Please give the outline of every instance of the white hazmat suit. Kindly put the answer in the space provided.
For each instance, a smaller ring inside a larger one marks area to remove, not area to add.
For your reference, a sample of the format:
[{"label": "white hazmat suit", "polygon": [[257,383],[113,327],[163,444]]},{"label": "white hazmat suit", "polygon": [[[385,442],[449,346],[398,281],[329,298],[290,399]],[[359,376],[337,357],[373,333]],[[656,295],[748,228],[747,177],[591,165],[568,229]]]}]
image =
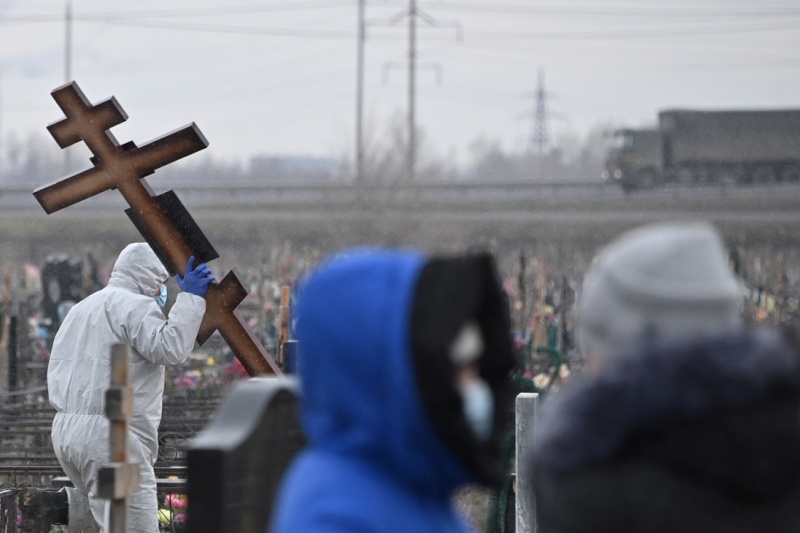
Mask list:
[{"label": "white hazmat suit", "polygon": [[183,363],[190,356],[206,306],[204,298],[188,293],[180,293],[167,319],[153,298],[168,277],[167,271],[148,244],[136,243],[127,246],[117,259],[107,286],[78,303],[70,310],[55,337],[48,368],[48,387],[50,404],[57,410],[52,426],[52,440],[56,456],[76,488],[69,491],[70,531],[78,531],[92,522],[87,507],[98,524],[102,524],[106,500],[96,498],[98,468],[109,461],[109,423],[104,414],[104,396],[110,382],[110,351],[113,343],[127,343],[131,346],[130,385],[133,393],[134,413],[130,423],[130,461],[141,465],[141,490],[129,499],[129,528],[131,532],[154,533],[158,532],[156,482],[153,466],[158,452],[158,427],[161,419],[165,366]]}]

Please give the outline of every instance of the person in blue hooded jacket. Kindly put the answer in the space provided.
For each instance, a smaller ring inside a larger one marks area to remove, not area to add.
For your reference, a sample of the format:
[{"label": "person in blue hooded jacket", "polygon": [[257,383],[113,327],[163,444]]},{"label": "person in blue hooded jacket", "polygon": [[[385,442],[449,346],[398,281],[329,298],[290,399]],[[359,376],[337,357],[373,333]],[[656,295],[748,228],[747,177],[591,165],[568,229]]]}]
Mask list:
[{"label": "person in blue hooded jacket", "polygon": [[298,369],[303,395],[300,417],[310,443],[289,468],[279,494],[271,527],[273,533],[467,532],[466,524],[450,503],[454,490],[467,483],[497,484],[501,479],[500,443],[510,417],[510,375],[514,365],[507,308],[491,257],[485,254],[433,259],[412,251],[361,249],[338,255],[323,263],[301,288],[298,300],[296,334],[300,347]]}]

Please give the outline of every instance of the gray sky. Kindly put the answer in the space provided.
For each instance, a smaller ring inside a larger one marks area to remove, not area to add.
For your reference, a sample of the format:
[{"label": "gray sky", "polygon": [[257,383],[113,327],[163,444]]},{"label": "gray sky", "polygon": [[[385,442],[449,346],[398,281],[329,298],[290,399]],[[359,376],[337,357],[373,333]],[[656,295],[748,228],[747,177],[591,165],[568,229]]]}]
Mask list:
[{"label": "gray sky", "polygon": [[[570,3],[557,0],[419,0],[419,8],[440,22],[458,21],[464,34],[461,43],[453,26],[418,23],[418,61],[441,65],[441,86],[433,69],[418,70],[417,122],[436,153],[463,161],[469,156],[469,146],[478,138],[496,139],[509,150],[522,150],[531,136],[537,68],[545,73],[552,136],[585,135],[591,127],[604,124],[640,126],[653,123],[659,109],[670,107],[705,108],[800,108],[800,2],[793,0],[586,0]],[[112,130],[121,142],[132,140],[140,144],[194,120],[211,143],[206,153],[220,159],[246,161],[253,155],[305,154],[338,157],[354,151],[357,0],[139,0],[125,3],[102,0],[73,0],[72,75],[92,102],[114,95],[129,115],[128,122]],[[64,82],[64,0],[0,0],[0,140],[36,133],[56,147],[44,127],[62,115],[48,93]],[[407,70],[383,68],[387,63],[405,61],[408,42],[407,19],[390,27],[380,24],[409,6],[407,1],[367,0],[368,34],[365,71],[366,127],[373,138],[385,137],[393,120],[404,120],[407,107]]]}]

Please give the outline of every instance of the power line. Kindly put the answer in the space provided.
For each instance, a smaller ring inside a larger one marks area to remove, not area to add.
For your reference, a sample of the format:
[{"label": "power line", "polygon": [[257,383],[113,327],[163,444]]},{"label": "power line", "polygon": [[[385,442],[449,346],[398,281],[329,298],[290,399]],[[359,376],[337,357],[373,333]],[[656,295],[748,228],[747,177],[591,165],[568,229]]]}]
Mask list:
[{"label": "power line", "polygon": [[[630,18],[635,17],[711,17],[717,20],[723,17],[775,17],[800,16],[800,10],[797,6],[787,5],[775,8],[767,8],[760,6],[748,9],[720,9],[710,10],[703,6],[684,8],[669,7],[647,8],[616,7],[612,6],[602,8],[578,6],[562,7],[491,3],[449,2],[430,4],[427,9],[434,10],[494,12],[504,14],[557,15],[572,17],[591,17],[604,16]],[[164,17],[196,17],[282,11],[295,11],[311,9],[326,9],[352,6],[353,0],[328,0],[324,1],[301,1],[238,5],[218,7],[159,10],[132,10],[83,12],[81,18],[141,18]],[[33,22],[62,20],[62,15],[57,13],[47,14],[30,14],[4,16],[0,22]],[[378,3],[370,2],[374,6],[388,7],[385,2]]]},{"label": "power line", "polygon": [[[109,11],[83,12],[75,18],[85,21],[96,20],[141,18],[174,17],[196,17],[226,15],[239,15],[265,12],[286,11],[295,11],[311,9],[350,7],[352,0],[329,0],[324,2],[317,1],[301,2],[293,2],[259,5],[230,6],[214,8],[199,8],[164,10],[133,11]],[[0,24],[11,23],[27,23],[59,21],[63,19],[63,15],[55,13],[31,14],[12,15],[0,18]]]},{"label": "power line", "polygon": [[[568,17],[590,17],[605,16],[626,18],[647,16],[661,19],[666,16],[683,17],[709,17],[718,22],[726,17],[741,18],[763,17],[770,18],[800,17],[800,10],[794,9],[783,11],[751,11],[733,12],[680,10],[651,10],[577,9],[487,4],[449,4],[433,4],[430,9],[439,10],[482,11],[510,14],[558,15]],[[87,21],[129,21],[135,19],[144,19],[182,17],[197,17],[227,15],[237,15],[268,12],[347,7],[351,6],[351,0],[346,0],[338,3],[324,2],[300,2],[266,5],[235,6],[220,8],[195,8],[188,10],[112,11],[98,12],[84,12],[74,15],[74,20]],[[0,18],[0,24],[4,25],[62,21],[63,14],[52,13],[50,14],[34,14],[12,15]]]},{"label": "power line", "polygon": [[[643,39],[682,36],[703,36],[748,33],[800,28],[800,22],[781,22],[734,26],[728,27],[712,26],[680,27],[664,27],[636,30],[625,29],[617,30],[576,31],[522,32],[503,32],[497,31],[471,32],[464,34],[471,40],[503,42],[517,41],[570,40],[600,40]],[[342,39],[353,39],[353,32],[321,29],[273,28],[263,28],[252,26],[246,26],[158,21],[143,21],[139,22],[115,20],[106,20],[111,24],[143,27],[219,33],[278,36],[287,37]],[[370,39],[398,39],[393,35],[383,35],[371,33]],[[450,40],[447,38],[428,35],[420,37],[426,40]]]},{"label": "power line", "polygon": [[226,34],[272,36],[281,37],[315,38],[332,39],[345,39],[352,40],[353,32],[342,30],[335,30],[317,29],[309,30],[298,28],[267,28],[251,26],[244,26],[198,23],[184,23],[172,21],[138,21],[106,20],[107,23],[115,25],[148,28],[152,28]]},{"label": "power line", "polygon": [[[470,32],[465,34],[468,40],[488,42],[590,40],[644,39],[683,36],[707,36],[729,34],[738,34],[782,30],[792,30],[800,28],[800,22],[775,21],[723,26],[718,25],[663,27],[652,28],[584,31],[575,30],[530,32],[506,32],[496,31]],[[139,21],[120,18],[100,18],[74,14],[72,20],[88,22],[104,22],[109,24],[136,27],[211,33],[299,38],[342,39],[352,40],[353,32],[342,30],[287,28],[276,28],[173,21],[143,20]],[[383,35],[371,33],[370,39],[398,39],[396,35]],[[417,37],[428,40],[448,40],[432,35]],[[63,20],[63,15],[58,17],[48,15],[46,21]],[[14,22],[2,19],[0,25]]]},{"label": "power line", "polygon": [[[767,55],[747,55],[748,48],[752,48],[752,44],[743,45],[741,51],[733,51],[730,45],[712,51],[706,46],[703,54],[698,54],[695,46],[685,49],[676,48],[675,43],[665,46],[661,44],[647,43],[653,46],[629,47],[621,50],[615,49],[613,53],[613,60],[587,64],[585,59],[568,50],[558,49],[538,53],[540,62],[543,58],[554,68],[560,70],[585,69],[607,71],[630,71],[632,67],[637,70],[658,71],[666,69],[674,71],[686,70],[690,71],[710,67],[714,68],[747,69],[769,66],[774,68],[799,66],[800,54],[791,49],[773,50]],[[473,64],[477,62],[489,65],[503,65],[513,67],[519,67],[530,64],[530,46],[520,43],[509,43],[493,46],[485,46],[474,43],[467,43],[463,46],[469,49],[468,54],[451,57],[449,61]]]},{"label": "power line", "polygon": [[800,21],[790,23],[782,21],[780,22],[764,23],[723,27],[717,25],[709,26],[644,28],[637,30],[624,29],[618,30],[574,31],[528,32],[471,32],[466,35],[470,40],[477,39],[500,41],[530,41],[553,40],[601,40],[640,39],[683,36],[705,36],[727,34],[736,34],[800,28]]},{"label": "power line", "polygon": [[459,2],[431,4],[428,9],[434,10],[495,12],[505,14],[560,15],[574,17],[586,16],[591,17],[604,16],[629,18],[634,17],[663,17],[667,16],[680,17],[710,17],[716,19],[729,16],[734,17],[773,17],[800,16],[800,11],[795,7],[787,7],[787,9],[769,10],[761,8],[746,10],[709,10],[703,7],[683,9],[675,8],[663,8],[649,9],[622,7],[609,7],[603,8],[574,6],[570,7],[530,6],[515,4],[501,4],[497,3],[487,4]]}]

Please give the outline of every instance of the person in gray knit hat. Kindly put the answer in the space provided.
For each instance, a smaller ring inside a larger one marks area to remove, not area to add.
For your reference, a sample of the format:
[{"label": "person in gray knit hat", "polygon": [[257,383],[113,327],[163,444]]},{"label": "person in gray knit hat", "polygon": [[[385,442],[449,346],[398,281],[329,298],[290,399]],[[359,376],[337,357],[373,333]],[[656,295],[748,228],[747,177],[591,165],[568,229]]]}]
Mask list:
[{"label": "person in gray knit hat", "polygon": [[572,381],[543,405],[537,424],[537,437],[530,460],[539,526],[549,533],[800,533],[800,360],[796,351],[778,332],[743,328],[737,332],[673,340],[658,340],[641,344],[631,356],[609,359],[601,371]]},{"label": "person in gray knit hat", "polygon": [[741,286],[730,270],[722,242],[717,232],[710,224],[699,222],[676,222],[643,226],[623,234],[605,247],[596,258],[586,277],[578,305],[577,339],[579,349],[591,368],[602,366],[609,359],[631,350],[644,340],[704,335],[734,330],[740,324],[740,309],[743,298]]}]

